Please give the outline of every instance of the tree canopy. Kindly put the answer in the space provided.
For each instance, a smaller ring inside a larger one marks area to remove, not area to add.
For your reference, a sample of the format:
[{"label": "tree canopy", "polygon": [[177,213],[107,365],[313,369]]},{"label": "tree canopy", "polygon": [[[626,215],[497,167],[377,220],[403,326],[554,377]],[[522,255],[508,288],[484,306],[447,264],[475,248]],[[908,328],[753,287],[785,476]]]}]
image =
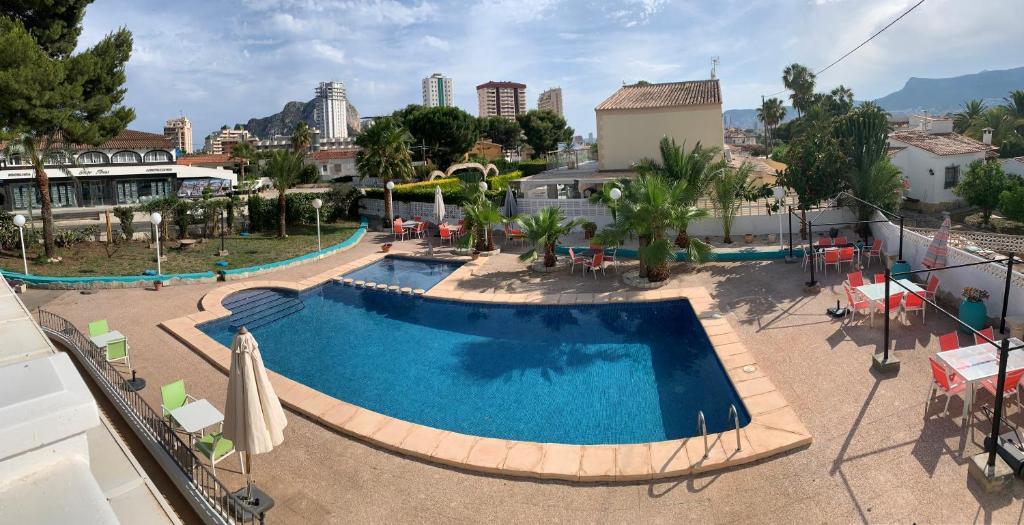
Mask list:
[{"label": "tree canopy", "polygon": [[411,105],[393,114],[411,134],[413,147],[425,147],[426,157],[442,170],[446,169],[452,164],[460,161],[479,139],[480,135],[477,119],[468,113],[456,107],[425,107],[417,105]]},{"label": "tree canopy", "polygon": [[971,205],[981,209],[983,224],[988,224],[994,210],[999,207],[1001,195],[1005,191],[1014,189],[1012,183],[1003,170],[1000,163],[977,160],[971,163],[966,174],[960,181],[953,191]]},{"label": "tree canopy", "polygon": [[516,148],[521,144],[523,131],[517,121],[498,116],[492,116],[479,118],[479,127],[481,135],[502,146],[503,150],[511,150]]},{"label": "tree canopy", "polygon": [[533,158],[539,157],[550,151],[557,149],[558,143],[571,141],[574,131],[567,123],[563,117],[549,110],[531,110],[524,115],[518,115],[517,120],[524,133],[527,142],[533,150]]}]

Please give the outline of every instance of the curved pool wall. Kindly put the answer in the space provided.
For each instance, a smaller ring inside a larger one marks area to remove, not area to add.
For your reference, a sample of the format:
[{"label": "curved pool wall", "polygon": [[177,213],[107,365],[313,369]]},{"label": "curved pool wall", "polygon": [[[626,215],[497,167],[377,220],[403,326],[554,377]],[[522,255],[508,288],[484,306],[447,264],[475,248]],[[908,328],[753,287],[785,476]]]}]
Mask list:
[{"label": "curved pool wall", "polygon": [[[359,225],[352,235],[345,240],[317,251],[288,259],[250,267],[227,270],[176,274],[163,274],[159,276],[160,281],[166,283],[190,283],[213,282],[218,279],[218,274],[222,274],[225,280],[239,279],[256,275],[284,267],[311,261],[351,247],[359,242],[365,234],[368,226],[367,219],[362,217]],[[42,276],[4,270],[0,270],[0,275],[10,280],[20,280],[34,287],[62,289],[75,289],[136,287],[148,285],[157,279],[157,275],[111,276]]]},{"label": "curved pool wall", "polygon": [[428,290],[463,265],[463,261],[458,261],[435,259],[398,255],[388,255],[378,260],[354,270],[343,274],[343,278],[349,278],[358,281],[370,282],[422,290]]},{"label": "curved pool wall", "polygon": [[[748,250],[744,249],[725,251],[712,251],[710,260],[718,262],[732,262],[785,259],[789,254],[789,249],[771,250],[762,251],[752,248]],[[634,259],[638,257],[638,250],[629,248],[618,248],[617,256]],[[673,253],[676,261],[685,262],[689,260],[687,252],[678,250]],[[556,248],[556,253],[562,255],[568,255],[569,246],[559,245]],[[574,251],[580,253],[590,249],[589,246],[571,246]],[[803,257],[803,249],[799,247],[794,247],[793,252],[795,257]],[[606,253],[610,254],[610,250],[606,248]]]},{"label": "curved pool wall", "polygon": [[[704,411],[710,434],[732,429],[726,415],[731,404],[739,408],[742,426],[751,421],[688,300],[569,306],[482,304],[414,297],[354,288],[331,282],[300,293],[275,291],[282,306],[283,315],[252,329],[268,368],[331,396],[389,416],[435,428],[472,435],[534,442],[580,444],[622,444],[656,442],[696,435],[697,410]],[[228,347],[242,315],[253,316],[252,309],[241,308],[237,295],[226,297],[224,305],[237,313],[196,327],[221,344]]]}]

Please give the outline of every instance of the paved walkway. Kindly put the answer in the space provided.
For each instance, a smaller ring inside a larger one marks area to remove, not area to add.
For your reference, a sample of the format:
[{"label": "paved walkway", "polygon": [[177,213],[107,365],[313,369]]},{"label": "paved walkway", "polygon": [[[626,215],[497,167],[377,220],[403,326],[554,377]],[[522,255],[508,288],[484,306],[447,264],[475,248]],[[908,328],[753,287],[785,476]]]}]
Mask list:
[{"label": "paved walkway", "polygon": [[[909,327],[894,327],[897,353],[904,363],[899,376],[887,379],[873,374],[868,367],[882,331],[859,321],[851,326],[829,319],[824,313],[841,295],[840,277],[830,273],[820,296],[804,296],[799,265],[754,262],[713,264],[697,272],[675,265],[672,286],[705,286],[767,374],[789,400],[815,439],[807,448],[742,467],[659,482],[586,484],[493,477],[436,466],[383,451],[328,430],[291,412],[283,446],[255,460],[256,480],[278,500],[271,519],[279,523],[428,522],[730,522],[755,520],[760,523],[829,522],[1020,522],[1024,513],[1024,485],[1017,481],[1011,494],[987,495],[967,479],[967,458],[978,451],[986,423],[976,422],[976,431],[962,431],[956,418],[963,406],[954,398],[948,416],[941,416],[942,403],[937,400],[925,410],[924,399],[930,380],[927,357],[938,349],[937,334],[952,331],[952,323],[930,314],[926,323],[912,315]],[[222,407],[227,377],[156,326],[160,321],[197,311],[199,298],[219,284],[167,287],[159,292],[137,289],[100,291],[90,295],[30,291],[27,300],[67,317],[84,329],[88,321],[102,316],[130,337],[133,363],[151,386],[142,393],[155,405],[159,403],[159,385],[184,377],[190,393]],[[487,288],[600,291],[620,289],[612,273],[597,280],[564,273],[543,275],[526,273],[512,255],[502,255],[485,265],[468,287]],[[264,275],[257,279],[302,279],[375,251],[378,234],[371,234],[352,250],[317,262]],[[229,484],[242,485],[235,459],[217,465]],[[1009,418],[1021,424],[1024,420],[1013,405]],[[991,405],[991,397],[982,393],[978,402]]]}]

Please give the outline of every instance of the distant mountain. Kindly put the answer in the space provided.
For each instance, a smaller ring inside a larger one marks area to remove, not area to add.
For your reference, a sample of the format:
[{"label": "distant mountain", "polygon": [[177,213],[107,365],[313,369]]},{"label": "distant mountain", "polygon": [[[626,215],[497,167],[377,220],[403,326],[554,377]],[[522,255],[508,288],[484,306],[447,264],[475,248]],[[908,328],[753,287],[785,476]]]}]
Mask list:
[{"label": "distant mountain", "polygon": [[906,113],[924,111],[936,113],[958,112],[964,101],[972,99],[984,99],[989,105],[1001,103],[1010,91],[1016,89],[1024,89],[1024,67],[1012,69],[988,71],[949,78],[930,79],[911,77],[900,90],[875,100],[882,107],[892,113]]},{"label": "distant mountain", "polygon": [[[316,98],[307,102],[293,101],[286,103],[282,111],[266,117],[258,118],[251,118],[246,125],[246,129],[252,134],[261,139],[268,139],[278,135],[286,136],[291,134],[295,127],[300,121],[305,122],[311,127],[319,127],[316,123],[314,118],[316,105]],[[350,137],[358,133],[359,118],[357,109],[349,102],[347,103],[348,131]]]},{"label": "distant mountain", "polygon": [[[911,77],[901,89],[874,101],[883,108],[896,115],[926,111],[937,114],[955,112],[959,111],[964,101],[972,99],[982,99],[989,105],[1001,104],[1010,91],[1017,89],[1024,89],[1024,67],[1003,70],[988,71],[948,78],[930,79]],[[756,117],[756,109],[734,109],[723,112],[726,127],[735,127],[745,129],[760,127],[760,123]],[[786,106],[786,121],[795,118],[796,112],[792,107]]]}]

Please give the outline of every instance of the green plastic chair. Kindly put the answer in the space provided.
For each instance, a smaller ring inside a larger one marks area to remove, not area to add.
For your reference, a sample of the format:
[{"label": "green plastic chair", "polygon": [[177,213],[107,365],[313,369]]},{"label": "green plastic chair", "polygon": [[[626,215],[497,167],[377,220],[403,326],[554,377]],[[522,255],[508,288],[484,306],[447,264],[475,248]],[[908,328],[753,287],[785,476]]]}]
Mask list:
[{"label": "green plastic chair", "polygon": [[215,465],[222,460],[234,453],[235,449],[232,441],[226,438],[219,432],[215,432],[204,435],[195,445],[195,449],[209,460],[214,476],[216,476],[216,469]]},{"label": "green plastic chair", "polygon": [[179,380],[161,387],[162,404],[161,405],[163,416],[173,420],[170,415],[172,411],[183,406],[189,402],[195,401],[196,399],[186,393],[184,380]]},{"label": "green plastic chair", "polygon": [[131,368],[127,342],[125,338],[120,340],[109,342],[106,347],[106,361],[111,362],[122,360],[125,361],[130,370]]},{"label": "green plastic chair", "polygon": [[106,333],[110,331],[108,325],[107,320],[103,319],[91,322],[88,324],[89,336],[92,337],[98,336]]}]

